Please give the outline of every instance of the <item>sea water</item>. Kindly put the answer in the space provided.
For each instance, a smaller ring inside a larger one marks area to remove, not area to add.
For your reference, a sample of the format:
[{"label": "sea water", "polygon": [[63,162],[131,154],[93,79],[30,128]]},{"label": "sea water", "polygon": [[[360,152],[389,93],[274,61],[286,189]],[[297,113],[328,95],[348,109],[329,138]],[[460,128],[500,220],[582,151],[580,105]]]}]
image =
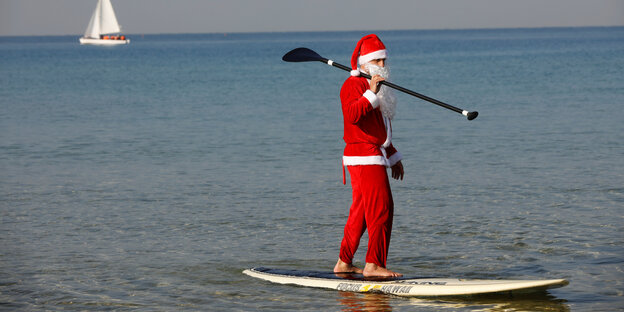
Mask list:
[{"label": "sea water", "polygon": [[[79,46],[77,37],[2,37],[0,45],[0,310],[165,310],[454,311],[612,311],[624,308],[624,27],[609,28],[574,28],[402,31],[377,31],[388,48],[392,82],[458,107],[479,112],[479,117],[471,122],[459,114],[398,92],[398,112],[393,124],[393,142],[404,156],[405,180],[391,182],[396,206],[388,267],[406,275],[498,279],[568,279],[571,285],[535,295],[456,298],[412,299],[375,294],[361,294],[272,284],[243,275],[242,270],[253,266],[330,271],[336,260],[350,201],[350,185],[342,185],[341,157],[343,146],[339,89],[349,73],[318,63],[284,63],[280,56],[302,45],[347,66],[356,41],[368,32],[322,32],[241,34],[131,35],[131,44],[117,47]],[[365,236],[354,262],[362,266],[366,247]]]}]

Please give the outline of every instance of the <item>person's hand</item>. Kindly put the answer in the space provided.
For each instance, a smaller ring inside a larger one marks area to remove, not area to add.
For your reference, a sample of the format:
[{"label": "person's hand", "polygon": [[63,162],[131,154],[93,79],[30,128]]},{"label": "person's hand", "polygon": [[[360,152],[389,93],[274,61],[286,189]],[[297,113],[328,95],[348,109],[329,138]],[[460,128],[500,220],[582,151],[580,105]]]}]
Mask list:
[{"label": "person's hand", "polygon": [[401,162],[402,161],[400,161],[395,164],[395,165],[391,167],[392,173],[392,177],[397,180],[403,180],[404,172],[403,166]]},{"label": "person's hand", "polygon": [[377,94],[381,86],[379,83],[382,81],[386,80],[385,79],[379,75],[376,75],[372,76],[370,84],[370,89],[373,93]]}]

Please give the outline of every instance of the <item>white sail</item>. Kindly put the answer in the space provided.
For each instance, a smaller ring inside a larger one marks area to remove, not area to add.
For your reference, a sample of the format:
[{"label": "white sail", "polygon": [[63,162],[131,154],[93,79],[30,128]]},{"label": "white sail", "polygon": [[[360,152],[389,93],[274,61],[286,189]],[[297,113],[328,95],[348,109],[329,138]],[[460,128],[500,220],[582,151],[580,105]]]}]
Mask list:
[{"label": "white sail", "polygon": [[112,6],[110,0],[98,0],[98,2],[92,16],[85,33],[85,38],[99,38],[103,34],[109,34],[118,33],[121,31]]},{"label": "white sail", "polygon": [[110,0],[100,0],[101,7],[100,34],[105,34],[118,33],[121,31]]},{"label": "white sail", "polygon": [[102,1],[98,1],[98,3],[91,17],[91,18],[84,35],[85,38],[99,38],[100,34],[100,27],[101,11],[101,7],[100,2]]}]

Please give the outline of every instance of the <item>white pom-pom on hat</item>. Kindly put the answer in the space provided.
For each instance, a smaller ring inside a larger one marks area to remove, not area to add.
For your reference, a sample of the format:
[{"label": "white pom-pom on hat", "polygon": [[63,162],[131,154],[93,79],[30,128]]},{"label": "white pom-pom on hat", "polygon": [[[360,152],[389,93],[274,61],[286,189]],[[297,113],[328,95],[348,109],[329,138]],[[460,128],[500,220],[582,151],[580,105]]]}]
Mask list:
[{"label": "white pom-pom on hat", "polygon": [[355,77],[360,76],[360,72],[359,69],[355,69],[350,71],[350,75]]}]

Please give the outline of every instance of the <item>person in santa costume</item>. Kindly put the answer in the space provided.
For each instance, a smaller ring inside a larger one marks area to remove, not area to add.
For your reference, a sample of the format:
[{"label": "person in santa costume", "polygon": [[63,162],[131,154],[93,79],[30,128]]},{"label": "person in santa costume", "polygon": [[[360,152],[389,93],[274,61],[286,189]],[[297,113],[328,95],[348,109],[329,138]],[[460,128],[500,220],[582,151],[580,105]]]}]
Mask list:
[{"label": "person in santa costume", "polygon": [[[392,132],[391,121],[395,114],[396,100],[388,87],[383,86],[379,83],[388,78],[388,71],[385,65],[387,51],[381,40],[374,33],[363,37],[358,43],[351,58],[352,74],[343,84],[340,94],[344,123],[344,140],[346,144],[343,156],[343,183],[346,183],[344,166],[348,169],[351,180],[353,196],[348,219],[346,223],[340,249],[339,259],[334,268],[337,273],[347,272],[362,273],[366,276],[403,276],[386,268],[386,263],[391,235],[394,206],[386,168],[391,168],[393,178],[402,180],[404,173],[401,161],[402,157],[392,144]],[[364,270],[352,265],[353,257],[359,245],[361,237],[367,229],[369,238]],[[361,71],[373,76],[370,80],[360,76]]]}]

